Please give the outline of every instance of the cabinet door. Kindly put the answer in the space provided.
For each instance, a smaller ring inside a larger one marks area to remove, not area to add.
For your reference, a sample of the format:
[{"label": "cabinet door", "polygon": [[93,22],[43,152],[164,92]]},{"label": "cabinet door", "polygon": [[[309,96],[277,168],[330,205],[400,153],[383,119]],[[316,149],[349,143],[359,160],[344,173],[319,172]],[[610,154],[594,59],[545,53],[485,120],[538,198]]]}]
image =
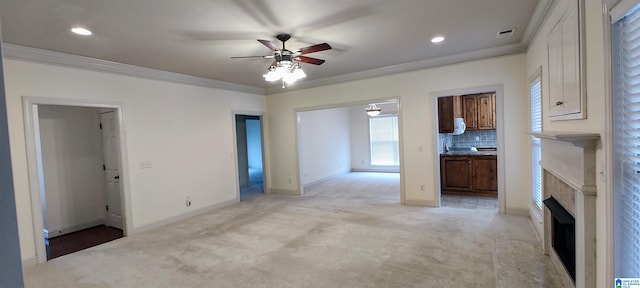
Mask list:
[{"label": "cabinet door", "polygon": [[447,97],[441,97],[437,98],[438,104],[438,121],[439,133],[450,133],[454,132],[454,125],[453,96]]},{"label": "cabinet door", "polygon": [[478,130],[490,130],[495,129],[493,125],[493,103],[491,94],[481,94],[477,96],[477,122],[478,122],[477,127]]},{"label": "cabinet door", "polygon": [[466,130],[477,130],[477,106],[476,95],[471,95],[467,96],[462,96],[462,110],[464,121],[466,126]]},{"label": "cabinet door", "polygon": [[471,156],[441,156],[441,190],[468,191],[472,191],[473,187],[472,184],[472,173]]},{"label": "cabinet door", "polygon": [[497,156],[474,156],[473,161],[473,186],[475,191],[480,192],[484,192],[493,191],[497,192],[498,187],[497,180]]}]

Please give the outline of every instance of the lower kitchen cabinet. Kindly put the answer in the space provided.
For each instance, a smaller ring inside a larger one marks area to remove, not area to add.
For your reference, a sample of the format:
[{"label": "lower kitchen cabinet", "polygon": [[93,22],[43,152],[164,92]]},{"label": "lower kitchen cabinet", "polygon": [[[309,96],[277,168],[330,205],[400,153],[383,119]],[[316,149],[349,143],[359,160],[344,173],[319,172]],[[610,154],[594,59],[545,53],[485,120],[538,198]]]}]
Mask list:
[{"label": "lower kitchen cabinet", "polygon": [[441,155],[441,190],[442,194],[463,194],[468,195],[497,197],[497,157],[494,155]]}]

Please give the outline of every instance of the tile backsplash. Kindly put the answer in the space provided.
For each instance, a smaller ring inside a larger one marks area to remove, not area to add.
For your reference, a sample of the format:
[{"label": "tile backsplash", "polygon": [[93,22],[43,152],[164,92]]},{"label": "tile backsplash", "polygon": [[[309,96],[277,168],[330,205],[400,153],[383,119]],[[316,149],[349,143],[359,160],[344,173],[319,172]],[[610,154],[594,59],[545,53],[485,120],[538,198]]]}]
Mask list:
[{"label": "tile backsplash", "polygon": [[[439,151],[443,152],[445,142],[448,147],[497,147],[496,134],[496,130],[478,130],[476,131],[466,131],[460,135],[455,135],[443,133],[439,134]],[[476,138],[478,139],[476,142]]]}]

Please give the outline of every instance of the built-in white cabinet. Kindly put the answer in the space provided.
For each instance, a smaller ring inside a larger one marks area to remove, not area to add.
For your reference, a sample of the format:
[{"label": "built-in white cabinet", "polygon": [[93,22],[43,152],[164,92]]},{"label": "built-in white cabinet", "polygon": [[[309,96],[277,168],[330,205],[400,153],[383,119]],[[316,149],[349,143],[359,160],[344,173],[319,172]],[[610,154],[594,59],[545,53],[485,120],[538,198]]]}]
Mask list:
[{"label": "built-in white cabinet", "polygon": [[586,115],[586,99],[584,98],[583,79],[583,72],[584,66],[583,62],[582,27],[582,0],[572,0],[565,12],[548,35],[548,68],[549,90],[548,113],[551,120],[583,119]]}]

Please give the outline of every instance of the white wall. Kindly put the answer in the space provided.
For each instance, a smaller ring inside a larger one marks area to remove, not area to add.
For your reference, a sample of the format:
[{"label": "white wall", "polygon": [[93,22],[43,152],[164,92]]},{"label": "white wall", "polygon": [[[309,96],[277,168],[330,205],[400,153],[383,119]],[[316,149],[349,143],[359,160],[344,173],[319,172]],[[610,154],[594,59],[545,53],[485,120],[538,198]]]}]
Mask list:
[{"label": "white wall", "polygon": [[[604,47],[610,43],[604,43],[604,26],[602,1],[596,0],[585,0],[586,70],[586,84],[587,118],[582,120],[556,121],[551,122],[548,116],[549,96],[547,50],[546,43],[548,34],[555,24],[569,1],[557,1],[557,6],[544,24],[527,51],[527,75],[532,75],[538,67],[542,68],[543,131],[569,131],[599,133],[603,138],[608,136],[605,126],[606,121],[605,116],[606,109],[605,88],[605,73],[604,64],[606,63]],[[607,227],[609,212],[606,203],[606,195],[613,192],[607,190],[607,176],[613,171],[607,171],[605,165],[606,157],[605,152],[606,140],[598,146],[596,153],[597,185],[598,194],[596,206],[597,221],[597,287],[606,287],[610,285],[606,278],[606,256],[608,252],[606,247],[612,243],[607,243]]]},{"label": "white wall", "polygon": [[[506,205],[508,209],[527,210],[530,202],[528,183],[529,179],[528,155],[526,151],[528,141],[527,130],[528,95],[525,54],[518,54],[415,71],[388,76],[296,91],[291,91],[267,96],[268,126],[279,128],[269,130],[270,182],[273,189],[289,191],[295,191],[299,185],[294,181],[289,184],[288,179],[296,179],[296,158],[289,152],[295,149],[295,110],[307,107],[332,106],[376,99],[388,99],[399,98],[401,110],[400,121],[403,149],[403,174],[405,193],[405,203],[424,205],[433,205],[436,196],[435,179],[438,159],[434,159],[437,129],[436,116],[436,102],[433,94],[442,91],[502,84],[504,93],[504,111],[497,111],[505,117],[505,163]],[[420,191],[420,185],[434,188]]]},{"label": "white wall", "polygon": [[[264,96],[139,78],[7,59],[4,66],[11,150],[22,257],[24,259],[34,259],[35,253],[28,175],[22,104],[22,96],[31,96],[120,102],[123,107],[128,162],[123,164],[129,169],[128,182],[129,198],[125,199],[130,204],[132,213],[128,215],[134,230],[158,222],[219,204],[235,201],[237,194],[236,177],[235,165],[233,120],[232,111],[264,111]],[[152,169],[140,169],[140,161],[151,161]],[[187,196],[191,197],[192,205],[188,209],[184,203]]]},{"label": "white wall", "polygon": [[79,229],[86,228],[90,225],[104,222],[105,208],[104,174],[102,168],[103,162],[102,138],[98,110],[94,108],[83,108],[77,107],[40,105],[38,110],[45,193],[44,197],[46,205],[45,209],[44,228],[49,231],[49,237],[57,236]]},{"label": "white wall", "polygon": [[350,142],[349,107],[338,108],[299,112],[299,146],[301,158],[301,175],[303,185],[309,185],[327,178],[350,171]]},{"label": "white wall", "polygon": [[[351,145],[351,168],[353,171],[374,172],[399,172],[399,168],[390,168],[372,167],[371,165],[370,152],[369,117],[366,113],[367,105],[350,106]],[[397,103],[385,103],[376,105],[382,109],[381,115],[398,113],[398,107]]]}]

